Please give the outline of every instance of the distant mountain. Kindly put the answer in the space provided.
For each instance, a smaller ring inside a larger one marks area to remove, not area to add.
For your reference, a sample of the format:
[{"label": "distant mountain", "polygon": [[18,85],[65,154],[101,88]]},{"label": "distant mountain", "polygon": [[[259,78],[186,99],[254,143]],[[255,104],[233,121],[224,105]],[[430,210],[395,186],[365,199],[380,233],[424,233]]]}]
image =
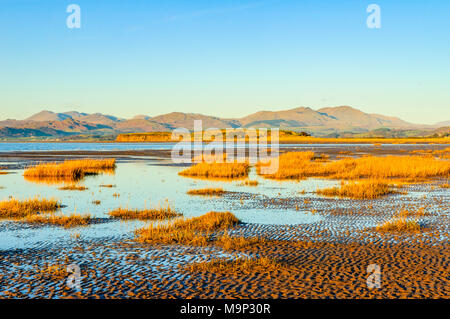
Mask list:
[{"label": "distant mountain", "polygon": [[[436,130],[437,126],[415,124],[409,123],[398,118],[375,114],[369,114],[349,106],[338,106],[314,110],[308,107],[302,107],[281,111],[260,111],[238,119],[229,119],[199,114],[190,113],[174,112],[153,117],[145,115],[138,115],[130,119],[125,119],[109,115],[98,113],[91,114],[74,111],[59,113],[46,110],[33,115],[24,120],[15,120],[11,119],[0,121],[0,138],[59,137],[82,135],[109,136],[121,133],[139,133],[144,132],[167,131],[182,127],[193,130],[194,120],[202,120],[203,129],[210,128],[263,128],[277,128],[296,131],[304,131],[316,136],[337,136],[358,134],[363,135],[399,135],[402,130],[411,134],[417,130],[431,133],[434,129],[436,134],[442,134],[441,131]],[[439,123],[443,126],[450,126],[450,121]]]}]

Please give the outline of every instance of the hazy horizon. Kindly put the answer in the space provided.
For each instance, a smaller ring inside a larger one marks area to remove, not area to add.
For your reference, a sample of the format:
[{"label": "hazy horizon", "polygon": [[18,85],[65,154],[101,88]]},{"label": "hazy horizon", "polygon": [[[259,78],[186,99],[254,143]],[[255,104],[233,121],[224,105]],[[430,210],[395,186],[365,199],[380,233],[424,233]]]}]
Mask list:
[{"label": "hazy horizon", "polygon": [[[152,116],[173,112],[197,113],[225,118],[239,118],[258,111],[277,111],[309,106],[315,110],[325,107],[348,105],[367,113],[398,117],[410,123],[429,124],[450,120],[450,22],[448,15],[450,4],[435,0],[419,3],[402,0],[351,3],[276,0],[260,1],[204,1],[186,2],[179,0],[167,2],[133,0],[126,2],[114,0],[92,2],[87,0],[59,1],[5,0],[1,4],[0,21],[3,48],[0,52],[0,101],[3,119],[24,119],[40,111],[102,113],[127,118],[142,114]],[[366,24],[367,5],[377,3],[381,9],[381,29],[369,29]],[[79,4],[81,11],[81,29],[69,29],[66,24],[68,4]]]}]

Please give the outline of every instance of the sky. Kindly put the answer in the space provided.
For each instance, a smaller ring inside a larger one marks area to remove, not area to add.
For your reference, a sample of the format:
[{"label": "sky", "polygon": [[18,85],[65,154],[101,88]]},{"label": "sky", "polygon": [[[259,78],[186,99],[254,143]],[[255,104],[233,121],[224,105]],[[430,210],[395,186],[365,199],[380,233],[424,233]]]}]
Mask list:
[{"label": "sky", "polygon": [[[23,119],[44,109],[59,112],[74,110],[89,113],[99,112],[129,118],[139,114],[153,116],[170,112],[188,112],[227,117],[241,117],[260,110],[282,110],[305,106],[315,109],[332,106],[349,105],[366,112],[395,116],[414,123],[430,124],[450,120],[450,1],[380,0],[365,1],[263,0],[220,1],[214,0],[127,0],[0,0],[0,119],[12,118]],[[367,28],[367,7],[373,2],[381,8],[381,29]],[[66,7],[76,3],[81,9],[81,28],[68,29]]]}]

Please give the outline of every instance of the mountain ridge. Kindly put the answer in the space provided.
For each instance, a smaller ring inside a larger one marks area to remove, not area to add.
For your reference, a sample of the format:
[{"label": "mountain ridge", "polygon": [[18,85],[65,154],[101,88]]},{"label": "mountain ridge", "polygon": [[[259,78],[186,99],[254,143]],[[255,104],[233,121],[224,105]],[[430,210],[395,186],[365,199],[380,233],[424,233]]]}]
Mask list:
[{"label": "mountain ridge", "polygon": [[[174,129],[183,127],[192,130],[194,125],[194,120],[202,120],[202,129],[211,128],[270,128],[274,127],[287,130],[304,131],[317,136],[326,136],[331,134],[352,133],[362,133],[380,129],[432,129],[438,127],[433,125],[416,124],[407,122],[397,117],[366,113],[356,108],[349,106],[326,107],[315,110],[309,107],[300,106],[292,109],[277,111],[259,111],[240,118],[225,118],[195,113],[173,112],[155,116],[139,115],[129,119],[122,118],[111,115],[99,113],[87,113],[72,111],[58,113],[47,110],[41,111],[23,120],[6,119],[0,122],[0,138],[17,137],[62,136],[82,134],[93,135],[111,135],[123,133],[138,133],[160,131],[170,131]],[[442,124],[449,123],[445,120]]]}]

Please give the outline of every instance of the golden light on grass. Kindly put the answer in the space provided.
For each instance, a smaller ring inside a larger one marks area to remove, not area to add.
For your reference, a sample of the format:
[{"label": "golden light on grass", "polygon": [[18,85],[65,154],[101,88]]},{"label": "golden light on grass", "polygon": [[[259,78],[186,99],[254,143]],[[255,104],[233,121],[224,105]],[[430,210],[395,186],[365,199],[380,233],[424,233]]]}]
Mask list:
[{"label": "golden light on grass", "polygon": [[346,183],[342,182],[341,183],[340,187],[334,187],[315,191],[318,195],[332,196],[343,197],[357,199],[374,199],[394,192],[389,186],[389,184],[383,181],[375,180],[362,180],[358,181],[354,181]]},{"label": "golden light on grass", "polygon": [[206,178],[243,178],[248,176],[249,167],[249,163],[198,163],[178,173],[182,176]]},{"label": "golden light on grass", "polygon": [[67,267],[63,265],[55,264],[47,264],[42,267],[35,266],[35,268],[36,272],[45,277],[51,277],[57,279],[61,279],[66,278],[70,275],[67,271]]},{"label": "golden light on grass", "polygon": [[72,185],[69,185],[61,187],[60,186],[59,190],[72,191],[84,191],[88,189],[84,186]]},{"label": "golden light on grass", "polygon": [[69,160],[59,163],[46,163],[38,164],[25,170],[24,177],[32,181],[35,181],[41,179],[55,180],[60,179],[64,181],[75,181],[80,179],[87,175],[97,174],[100,172],[113,172],[116,166],[115,163],[115,159],[103,159],[99,160],[93,159],[84,159],[82,160]]},{"label": "golden light on grass", "polygon": [[[263,176],[267,178],[278,179],[301,179],[311,177],[318,177],[336,179],[358,179],[362,178],[381,179],[398,178],[403,179],[416,180],[433,177],[446,177],[450,176],[450,161],[439,159],[429,156],[386,156],[384,157],[366,156],[359,158],[349,158],[326,162],[317,161],[312,152],[290,152],[279,155],[279,168],[277,172],[273,174]],[[259,174],[259,165],[257,165],[257,171]]]},{"label": "golden light on grass", "polygon": [[418,222],[414,220],[408,220],[405,218],[395,218],[390,220],[389,220],[382,224],[376,227],[376,230],[380,232],[418,232],[422,230],[422,228]]},{"label": "golden light on grass", "polygon": [[259,258],[249,258],[225,259],[214,259],[210,261],[202,262],[197,262],[193,263],[185,268],[187,270],[193,272],[201,272],[224,273],[224,272],[232,274],[233,273],[238,273],[242,272],[247,273],[253,273],[257,272],[264,273],[278,271],[282,265],[277,262],[273,259],[263,257]]},{"label": "golden light on grass", "polygon": [[129,219],[152,220],[162,220],[169,219],[182,216],[182,214],[178,213],[168,205],[164,207],[159,207],[148,209],[139,210],[137,209],[119,208],[112,211],[108,213],[111,217],[123,219]]},{"label": "golden light on grass", "polygon": [[211,236],[212,232],[229,229],[240,222],[231,212],[210,212],[202,216],[185,219],[180,219],[164,225],[158,224],[157,225],[151,224],[147,227],[142,228],[135,231],[137,241],[147,243],[176,244],[182,244],[197,245],[201,246],[205,245],[212,240]]},{"label": "golden light on grass", "polygon": [[89,225],[92,219],[90,215],[82,215],[74,213],[70,215],[54,214],[46,214],[32,215],[24,217],[21,221],[34,224],[48,224],[60,226],[67,228],[83,226]]},{"label": "golden light on grass", "polygon": [[267,243],[267,240],[261,237],[233,237],[229,236],[228,231],[221,236],[218,237],[214,244],[226,250],[237,250],[250,247],[255,245]]},{"label": "golden light on grass", "polygon": [[189,195],[193,195],[210,196],[220,196],[226,193],[222,188],[205,188],[201,189],[196,189],[190,190],[186,193]]},{"label": "golden light on grass", "polygon": [[450,188],[450,184],[448,183],[444,183],[446,184],[441,184],[440,187],[443,188]]},{"label": "golden light on grass", "polygon": [[20,200],[13,198],[6,200],[0,202],[0,218],[19,218],[24,217],[35,214],[38,212],[53,212],[57,210],[61,207],[60,203],[54,199],[49,199],[34,197],[36,198],[32,198],[24,200]]},{"label": "golden light on grass", "polygon": [[252,186],[254,187],[259,185],[259,182],[256,180],[246,180],[241,184],[244,186]]}]

